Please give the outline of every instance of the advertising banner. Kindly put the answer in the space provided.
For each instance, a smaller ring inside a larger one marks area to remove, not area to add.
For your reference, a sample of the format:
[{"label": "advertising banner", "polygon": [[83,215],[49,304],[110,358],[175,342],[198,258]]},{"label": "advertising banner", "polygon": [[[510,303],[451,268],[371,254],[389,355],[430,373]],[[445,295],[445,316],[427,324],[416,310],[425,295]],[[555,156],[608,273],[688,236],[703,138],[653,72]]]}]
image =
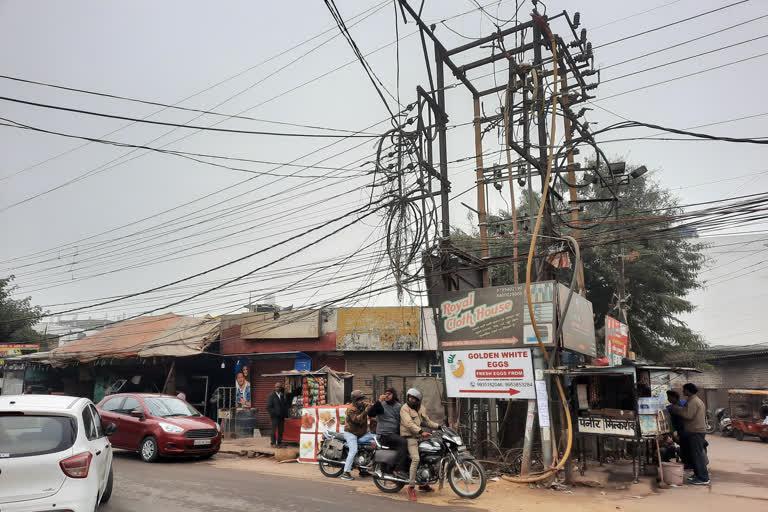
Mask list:
[{"label": "advertising banner", "polygon": [[448,350],[443,353],[446,371],[446,388],[449,397],[472,398],[536,399],[531,349],[487,349],[485,350],[468,350],[452,351]]},{"label": "advertising banner", "polygon": [[[589,300],[577,293],[573,292],[566,316],[562,320],[562,329],[563,347],[568,350],[583,354],[593,358],[597,356],[592,304]],[[560,311],[563,312],[569,293],[569,289],[560,283],[559,288],[559,299]]]},{"label": "advertising banner", "polygon": [[39,352],[40,344],[25,344],[0,344],[0,370],[4,370],[6,359],[26,354]]},{"label": "advertising banner", "polygon": [[421,320],[421,310],[417,307],[380,307],[376,308],[339,308],[337,319],[337,349],[353,351],[405,351],[420,350]]},{"label": "advertising banner", "polygon": [[464,348],[495,348],[510,347],[522,343],[524,333],[523,326],[524,285],[519,285],[482,288],[465,291],[446,293],[440,304],[438,332],[438,339],[441,350],[450,350]]},{"label": "advertising banner", "polygon": [[611,317],[606,316],[605,324],[606,348],[606,354],[611,366],[621,366],[622,362],[622,358],[627,357],[629,348],[628,326]]}]

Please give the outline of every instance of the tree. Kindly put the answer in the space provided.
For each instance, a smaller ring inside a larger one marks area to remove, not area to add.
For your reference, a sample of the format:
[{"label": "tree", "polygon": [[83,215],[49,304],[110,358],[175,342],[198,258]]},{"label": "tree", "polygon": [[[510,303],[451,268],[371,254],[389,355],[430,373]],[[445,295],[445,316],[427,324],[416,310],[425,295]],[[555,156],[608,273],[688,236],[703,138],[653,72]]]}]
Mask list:
[{"label": "tree", "polygon": [[41,319],[42,309],[37,306],[32,306],[30,297],[19,300],[10,297],[15,288],[12,284],[13,276],[0,279],[0,343],[37,343],[45,338],[31,328]]},{"label": "tree", "polygon": [[[702,285],[697,276],[706,261],[702,251],[705,245],[696,241],[695,234],[673,219],[682,212],[678,198],[652,180],[642,176],[619,188],[620,219],[616,221],[609,202],[585,203],[579,218],[588,224],[581,225],[581,242],[587,298],[592,301],[596,330],[602,329],[606,314],[619,318],[616,307],[619,284],[619,239],[624,239],[625,285],[628,308],[628,321],[633,350],[646,358],[659,360],[672,351],[689,350],[702,347],[705,343],[680,317],[681,313],[691,312],[696,308],[685,296]],[[498,215],[488,215],[490,257],[512,257],[512,224],[503,222],[512,216],[501,210]],[[528,203],[524,197],[518,210],[519,226],[519,282],[524,282],[526,257],[530,238],[525,229],[532,230],[536,219],[530,222]],[[476,230],[471,235],[456,229],[454,238],[456,245],[479,256],[479,235]],[[492,268],[491,281],[494,286],[514,283],[512,265],[507,263]],[[604,199],[611,197],[610,192],[596,183],[585,182],[579,192],[579,198]],[[556,232],[571,235],[573,231],[569,226],[570,214],[553,215]],[[572,276],[571,271],[557,271],[557,280],[568,285]],[[536,253],[555,244],[552,240],[540,239]],[[557,189],[561,196],[568,197],[567,188],[559,183]],[[552,205],[557,212],[568,208],[561,203]]]}]

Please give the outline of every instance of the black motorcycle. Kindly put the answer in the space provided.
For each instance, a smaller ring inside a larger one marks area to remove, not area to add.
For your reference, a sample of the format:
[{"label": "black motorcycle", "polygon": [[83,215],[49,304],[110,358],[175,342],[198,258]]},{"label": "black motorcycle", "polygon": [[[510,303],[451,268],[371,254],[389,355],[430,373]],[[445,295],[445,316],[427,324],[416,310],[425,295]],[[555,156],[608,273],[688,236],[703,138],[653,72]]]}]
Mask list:
[{"label": "black motorcycle", "polygon": [[[333,432],[323,432],[324,439],[321,444],[317,459],[320,471],[327,477],[335,478],[341,475],[343,471],[348,452],[343,433]],[[353,463],[353,468],[359,469],[361,474],[363,474],[371,472],[374,458],[374,446],[372,441],[358,443],[358,450]]]},{"label": "black motorcycle", "polygon": [[[483,493],[487,482],[485,471],[478,461],[469,453],[459,434],[447,427],[443,426],[429,437],[419,442],[419,456],[420,460],[416,476],[416,486],[431,485],[439,482],[441,488],[446,478],[452,489],[458,496],[470,499],[477,498]],[[398,493],[410,480],[396,476],[392,472],[396,459],[396,451],[382,445],[377,437],[372,475],[375,485],[382,491],[388,493]]]}]

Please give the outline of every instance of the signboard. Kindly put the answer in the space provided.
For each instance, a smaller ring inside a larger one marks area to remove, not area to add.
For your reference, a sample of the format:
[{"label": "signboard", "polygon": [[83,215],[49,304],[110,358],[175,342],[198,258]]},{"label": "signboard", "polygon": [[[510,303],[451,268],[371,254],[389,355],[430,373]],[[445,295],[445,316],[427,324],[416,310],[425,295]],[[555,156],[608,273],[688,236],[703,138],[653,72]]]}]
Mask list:
[{"label": "signboard", "polygon": [[0,344],[0,370],[5,369],[6,359],[7,359],[26,354],[39,352],[40,344]]},{"label": "signboard", "polygon": [[578,431],[583,434],[590,434],[611,435],[625,437],[636,437],[636,420],[626,420],[595,416],[588,417],[580,417],[577,419]]},{"label": "signboard", "polygon": [[446,388],[448,397],[477,398],[535,399],[534,376],[530,349],[489,349],[479,350],[444,351],[443,355],[446,371]]},{"label": "signboard", "polygon": [[[545,346],[553,346],[556,327],[555,304],[554,305],[555,292],[554,281],[540,282],[531,284],[531,293],[534,315],[542,341]],[[523,285],[524,315],[524,344],[538,347],[538,340],[531,321],[527,303],[527,297],[525,293],[525,288]]]},{"label": "signboard", "polygon": [[289,339],[320,338],[320,310],[315,311],[304,311],[257,313],[245,315],[241,325],[241,339]]},{"label": "signboard", "polygon": [[606,354],[611,366],[621,366],[622,362],[622,358],[627,357],[629,347],[628,326],[611,317],[606,316],[605,325],[606,347]]},{"label": "signboard", "polygon": [[[592,357],[597,357],[593,312],[591,302],[584,297],[577,293],[573,292],[566,316],[561,319],[562,326],[563,348]],[[559,284],[559,302],[560,312],[564,310],[570,291],[566,286]]]},{"label": "signboard", "polygon": [[524,285],[507,286],[480,288],[472,290],[446,293],[440,303],[438,333],[438,338],[441,350],[449,350],[463,348],[497,348],[514,346],[522,343],[523,333]]},{"label": "signboard", "polygon": [[337,323],[337,349],[354,351],[421,350],[420,336],[421,332],[421,310],[417,307],[379,307],[377,308],[343,308],[338,310]]}]

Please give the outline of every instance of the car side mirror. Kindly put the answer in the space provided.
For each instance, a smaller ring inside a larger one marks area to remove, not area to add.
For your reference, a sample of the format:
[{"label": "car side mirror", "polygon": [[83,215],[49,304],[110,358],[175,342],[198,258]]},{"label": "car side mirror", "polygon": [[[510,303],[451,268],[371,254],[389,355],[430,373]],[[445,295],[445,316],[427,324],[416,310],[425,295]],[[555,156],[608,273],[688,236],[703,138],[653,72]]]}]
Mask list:
[{"label": "car side mirror", "polygon": [[132,410],[130,414],[130,415],[139,419],[142,420],[146,419],[146,417],[143,411],[139,410]]},{"label": "car side mirror", "polygon": [[109,423],[104,429],[104,435],[108,437],[113,435],[117,430],[117,426],[113,423]]}]

